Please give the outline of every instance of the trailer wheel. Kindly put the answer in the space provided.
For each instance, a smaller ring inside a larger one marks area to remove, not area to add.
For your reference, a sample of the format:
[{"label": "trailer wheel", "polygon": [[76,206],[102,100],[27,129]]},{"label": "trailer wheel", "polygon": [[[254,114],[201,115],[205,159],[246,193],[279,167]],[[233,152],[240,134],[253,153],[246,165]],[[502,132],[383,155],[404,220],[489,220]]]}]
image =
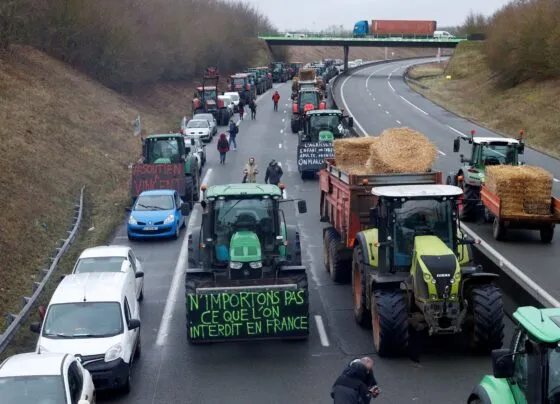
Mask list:
[{"label": "trailer wheel", "polygon": [[395,290],[383,289],[373,290],[371,303],[372,323],[373,337],[375,349],[379,356],[383,357],[392,356],[398,356],[407,352],[409,338],[408,325],[407,297],[405,293]]},{"label": "trailer wheel", "polygon": [[470,200],[476,200],[480,199],[480,195],[479,188],[463,183],[464,200],[462,201],[461,220],[468,222],[476,221],[476,214],[477,202],[469,201]]},{"label": "trailer wheel", "polygon": [[554,225],[546,225],[540,229],[540,236],[541,242],[547,244],[551,243],[552,240],[554,235]]},{"label": "trailer wheel", "polygon": [[471,296],[471,304],[474,321],[471,338],[471,346],[474,350],[485,353],[489,353],[494,349],[498,349],[502,347],[504,335],[504,328],[503,319],[504,313],[502,295],[500,290],[495,284],[486,284],[484,285],[479,285],[472,289]]},{"label": "trailer wheel", "polygon": [[496,240],[501,241],[505,239],[507,235],[507,230],[503,223],[497,218],[499,217],[494,217],[493,224],[493,236]]},{"label": "trailer wheel", "polygon": [[329,255],[330,257],[329,248],[331,241],[332,240],[339,238],[338,237],[335,230],[332,228],[328,228],[324,231],[323,242],[323,256],[325,268],[325,269],[328,273],[329,271],[330,262]]},{"label": "trailer wheel", "polygon": [[354,313],[355,321],[361,326],[365,328],[371,328],[371,313],[367,305],[367,300],[366,296],[367,290],[367,278],[362,263],[362,251],[359,245],[354,248],[352,266],[352,286],[354,306]]},{"label": "trailer wheel", "polygon": [[329,271],[331,279],[336,283],[345,284],[349,283],[351,279],[351,270],[347,269],[351,265],[351,261],[345,260],[341,257],[342,251],[339,239],[332,239],[329,245]]}]

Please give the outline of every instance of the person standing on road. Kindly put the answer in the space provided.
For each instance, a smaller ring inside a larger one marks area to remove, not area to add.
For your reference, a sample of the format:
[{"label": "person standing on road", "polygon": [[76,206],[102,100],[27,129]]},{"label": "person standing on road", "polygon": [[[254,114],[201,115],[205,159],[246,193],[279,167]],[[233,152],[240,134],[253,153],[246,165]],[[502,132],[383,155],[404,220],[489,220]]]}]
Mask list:
[{"label": "person standing on road", "polygon": [[334,404],[369,404],[372,397],[376,397],[380,394],[380,390],[377,386],[373,372],[373,360],[368,357],[353,360],[336,380],[332,387],[331,396],[334,400]]},{"label": "person standing on road", "polygon": [[274,111],[278,111],[278,104],[280,97],[280,96],[278,92],[279,91],[275,91],[275,92],[272,97],[273,102],[274,106]]},{"label": "person standing on road", "polygon": [[225,164],[226,156],[227,152],[230,150],[228,141],[225,133],[222,133],[217,143],[217,149],[220,154],[220,164]]},{"label": "person standing on road", "polygon": [[250,157],[248,162],[245,166],[244,173],[244,181],[242,182],[252,183],[256,183],[256,176],[258,173],[258,168],[254,157]]},{"label": "person standing on road", "polygon": [[232,150],[236,151],[237,147],[236,140],[236,135],[238,134],[239,128],[238,130],[238,125],[232,120],[231,119],[229,125],[229,129],[228,131],[230,135],[229,138],[230,145],[233,145]]},{"label": "person standing on road", "polygon": [[251,99],[251,100],[249,103],[249,107],[251,111],[251,120],[255,120],[256,118],[256,114],[257,106],[254,100],[255,99]]},{"label": "person standing on road", "polygon": [[243,120],[244,112],[245,101],[242,98],[239,102],[238,107],[240,120]]},{"label": "person standing on road", "polygon": [[265,176],[265,183],[279,186],[278,185],[280,182],[281,178],[283,174],[283,170],[275,160],[272,160],[267,168]]}]

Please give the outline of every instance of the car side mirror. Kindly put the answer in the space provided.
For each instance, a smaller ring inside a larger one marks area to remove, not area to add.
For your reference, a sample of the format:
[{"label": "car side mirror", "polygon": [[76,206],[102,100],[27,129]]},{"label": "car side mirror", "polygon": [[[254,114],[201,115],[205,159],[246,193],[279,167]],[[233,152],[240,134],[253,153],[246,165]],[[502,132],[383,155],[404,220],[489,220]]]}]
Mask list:
[{"label": "car side mirror", "polygon": [[30,331],[34,333],[39,334],[41,330],[41,325],[43,325],[39,322],[32,322],[29,327]]},{"label": "car side mirror", "polygon": [[349,117],[348,120],[348,125],[351,129],[354,125],[354,119],[353,117]]},{"label": "car side mirror", "polygon": [[188,216],[190,213],[190,205],[187,203],[185,203],[183,202],[180,209],[181,209],[181,213],[185,216]]},{"label": "car side mirror", "polygon": [[133,330],[141,327],[139,326],[141,325],[140,320],[136,319],[131,319],[128,323],[128,328],[129,330]]},{"label": "car side mirror", "polygon": [[305,200],[299,200],[297,203],[298,213],[302,214],[307,213],[307,209],[306,202]]},{"label": "car side mirror", "polygon": [[510,349],[497,349],[492,351],[491,355],[493,371],[494,378],[508,378],[513,377],[514,373],[514,366],[513,355]]},{"label": "car side mirror", "polygon": [[373,207],[375,208],[370,208],[370,216],[369,214],[370,220],[370,224],[374,226],[378,226],[378,221],[379,217],[378,216],[378,212],[377,208]]},{"label": "car side mirror", "polygon": [[453,148],[453,152],[455,153],[459,152],[460,148],[460,138],[458,137],[454,139]]},{"label": "car side mirror", "polygon": [[143,278],[145,274],[143,273],[145,272],[139,271],[135,273],[135,278]]}]

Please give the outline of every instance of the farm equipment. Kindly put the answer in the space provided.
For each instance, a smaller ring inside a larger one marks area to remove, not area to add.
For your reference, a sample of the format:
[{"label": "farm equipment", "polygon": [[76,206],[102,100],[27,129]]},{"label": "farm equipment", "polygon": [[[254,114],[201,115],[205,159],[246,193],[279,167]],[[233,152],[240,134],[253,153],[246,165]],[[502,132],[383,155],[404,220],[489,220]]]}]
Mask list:
[{"label": "farm equipment", "polygon": [[525,145],[522,139],[523,131],[521,131],[518,139],[497,137],[475,137],[475,131],[472,129],[470,137],[460,136],[454,139],[453,150],[456,154],[460,149],[460,140],[465,141],[472,145],[471,155],[470,159],[465,159],[463,154],[460,155],[460,161],[463,166],[456,172],[452,172],[447,178],[447,184],[457,186],[463,189],[464,197],[460,214],[461,221],[475,221],[477,217],[478,207],[480,204],[480,188],[485,179],[485,170],[486,166],[495,165],[510,165],[515,166],[520,165],[519,156],[523,154]]},{"label": "farm equipment", "polygon": [[297,76],[298,76],[300,70],[303,66],[303,63],[299,62],[293,62],[289,65],[292,69],[292,74],[290,78],[291,79],[292,79]]},{"label": "farm equipment", "polygon": [[[189,246],[188,263],[185,278],[185,287],[187,311],[187,338],[192,343],[198,343],[231,340],[291,338],[306,339],[309,333],[309,295],[306,268],[302,266],[300,238],[297,226],[287,224],[280,204],[289,201],[282,198],[283,186],[246,183],[203,187],[204,199],[201,203],[204,210],[201,226],[192,230],[188,237]],[[300,199],[297,203],[299,213],[307,213],[306,202]]]},{"label": "farm equipment", "polygon": [[[218,114],[219,110],[218,105],[218,91],[219,75],[216,67],[207,67],[204,74],[201,88],[197,86],[192,103],[192,111],[193,115],[199,113],[212,113],[215,118],[218,119]],[[207,85],[207,83],[213,83],[213,85]]]},{"label": "farm equipment", "polygon": [[251,98],[255,99],[256,95],[256,89],[255,85],[251,85],[249,79],[249,75],[246,73],[238,73],[230,76],[229,91],[235,92],[234,91],[238,92],[240,99],[247,103],[249,102]]},{"label": "farm equipment", "polygon": [[256,90],[258,95],[262,94],[267,91],[267,87],[266,72],[264,72],[258,68],[249,68],[247,69],[249,73],[250,74],[254,74],[255,76],[255,80],[257,88]]},{"label": "farm equipment", "polygon": [[471,245],[477,243],[459,231],[457,215],[458,203],[463,191],[456,186],[441,185],[442,173],[395,174],[356,175],[337,168],[334,159],[327,159],[325,169],[320,172],[320,208],[321,220],[332,225],[324,229],[324,263],[332,279],[339,283],[352,282],[355,321],[363,327],[373,326],[373,342],[379,356],[394,356],[406,353],[409,342],[409,325],[418,331],[427,330],[429,335],[457,334],[464,332],[469,335],[472,348],[484,352],[501,347],[503,336],[503,307],[501,290],[493,283],[499,275],[484,272],[482,266],[475,266],[472,261]]},{"label": "farm equipment", "polygon": [[257,69],[263,77],[265,81],[265,91],[272,88],[273,87],[273,83],[272,74],[269,69],[268,67],[258,67]]},{"label": "farm equipment", "polygon": [[337,110],[314,110],[305,112],[303,122],[302,129],[299,133],[299,139],[297,151],[297,158],[298,170],[302,179],[314,177],[316,173],[320,171],[324,164],[324,159],[334,157],[332,142],[337,139],[351,136],[348,128],[353,128],[353,117],[343,116],[343,111]]},{"label": "farm equipment", "polygon": [[322,99],[321,93],[317,89],[314,88],[310,89],[300,89],[295,100],[293,101],[292,108],[291,127],[292,133],[298,133],[302,125],[304,113],[309,111],[318,109],[322,110],[326,110],[326,103]]},{"label": "farm equipment", "polygon": [[255,71],[248,71],[247,73],[249,80],[250,87],[255,90],[253,90],[254,98],[258,95],[262,94],[264,91],[264,84],[263,82],[258,75],[259,74]]},{"label": "farm equipment", "polygon": [[271,65],[273,80],[273,82],[279,83],[283,83],[287,81],[289,79],[288,74],[288,70],[285,63],[283,62],[273,62]]},{"label": "farm equipment", "polygon": [[558,376],[560,372],[560,309],[556,308],[539,309],[535,307],[518,307],[513,315],[517,328],[510,344],[509,348],[497,349],[492,352],[492,359],[493,375],[486,375],[473,390],[468,399],[468,404],[555,404],[560,402],[560,380]]},{"label": "farm equipment", "polygon": [[132,178],[131,193],[134,201],[143,191],[155,189],[173,189],[177,190],[185,202],[189,203],[191,208],[200,195],[199,187],[200,173],[197,157],[186,149],[183,135],[179,133],[172,134],[152,134],[143,139],[143,153],[142,163],[134,164],[132,168]]}]

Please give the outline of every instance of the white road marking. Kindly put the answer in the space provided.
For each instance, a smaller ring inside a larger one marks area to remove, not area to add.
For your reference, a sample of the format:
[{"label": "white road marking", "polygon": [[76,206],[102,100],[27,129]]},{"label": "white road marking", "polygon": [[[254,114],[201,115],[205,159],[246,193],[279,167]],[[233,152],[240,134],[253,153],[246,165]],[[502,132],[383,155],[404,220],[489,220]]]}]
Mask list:
[{"label": "white road marking", "polygon": [[284,133],[284,129],[281,129],[280,132],[281,134]]},{"label": "white road marking", "polygon": [[381,107],[383,105],[379,104],[378,103],[378,107]]},{"label": "white road marking", "polygon": [[437,152],[442,155],[445,156],[446,156],[446,154],[440,150],[438,148]]},{"label": "white road marking", "polygon": [[399,95],[400,98],[413,107],[421,112],[426,115],[430,115],[429,114],[420,108],[415,105],[411,102],[402,96]]},{"label": "white road marking", "polygon": [[393,92],[395,92],[396,91],[389,81],[387,82],[389,87],[390,87]]},{"label": "white road marking", "polygon": [[121,240],[128,239],[128,236],[124,235],[123,236],[119,235],[120,236],[116,236],[115,235],[114,240]]},{"label": "white road marking", "polygon": [[556,182],[560,182],[560,180],[556,179],[558,178],[553,178],[553,181]]},{"label": "white road marking", "polygon": [[321,342],[321,344],[325,347],[331,346],[330,345],[326,331],[322,318],[323,317],[319,315],[315,315],[315,320],[316,324],[319,334]]},{"label": "white road marking", "polygon": [[[388,68],[390,66],[385,66],[383,67],[375,70],[370,74],[366,80],[365,87],[366,88],[368,88],[368,84],[370,79],[375,73],[379,72]],[[347,79],[351,77],[351,74],[343,83],[341,87],[341,94],[344,85],[347,80]]]},{"label": "white road marking", "polygon": [[[345,78],[341,85],[340,94],[341,92],[341,99],[346,111],[349,111],[347,103],[344,94],[344,86],[348,80],[352,77],[350,74],[349,76]],[[356,125],[360,130],[364,136],[369,136],[365,130],[357,120],[354,120],[354,121]],[[367,87],[367,82],[366,85]]]},{"label": "white road marking", "polygon": [[282,122],[285,122],[286,119],[284,118],[282,118]]},{"label": "white road marking", "polygon": [[450,129],[461,136],[467,138],[465,137],[469,137],[460,131],[454,128],[449,125],[447,125],[449,129]]},{"label": "white road marking", "polygon": [[388,114],[389,114],[389,111],[386,110],[385,113]]},{"label": "white road marking", "polygon": [[[174,274],[168,294],[161,322],[159,328],[156,341],[156,345],[161,346],[165,345],[169,331],[173,314],[175,303],[178,297],[183,278],[184,271],[188,260],[188,233],[187,233],[184,238],[174,272]],[[191,212],[187,226],[187,232],[194,226],[195,218],[200,214],[201,208],[198,203]],[[209,168],[203,178],[201,185],[203,184],[207,185],[212,175],[213,169]]]},{"label": "white road marking", "polygon": [[281,149],[282,147],[282,143],[279,143],[278,147]]},{"label": "white road marking", "polygon": [[397,120],[395,121],[399,124],[402,124],[401,121]]},{"label": "white road marking", "polygon": [[374,102],[376,99],[374,96],[373,98]]}]

